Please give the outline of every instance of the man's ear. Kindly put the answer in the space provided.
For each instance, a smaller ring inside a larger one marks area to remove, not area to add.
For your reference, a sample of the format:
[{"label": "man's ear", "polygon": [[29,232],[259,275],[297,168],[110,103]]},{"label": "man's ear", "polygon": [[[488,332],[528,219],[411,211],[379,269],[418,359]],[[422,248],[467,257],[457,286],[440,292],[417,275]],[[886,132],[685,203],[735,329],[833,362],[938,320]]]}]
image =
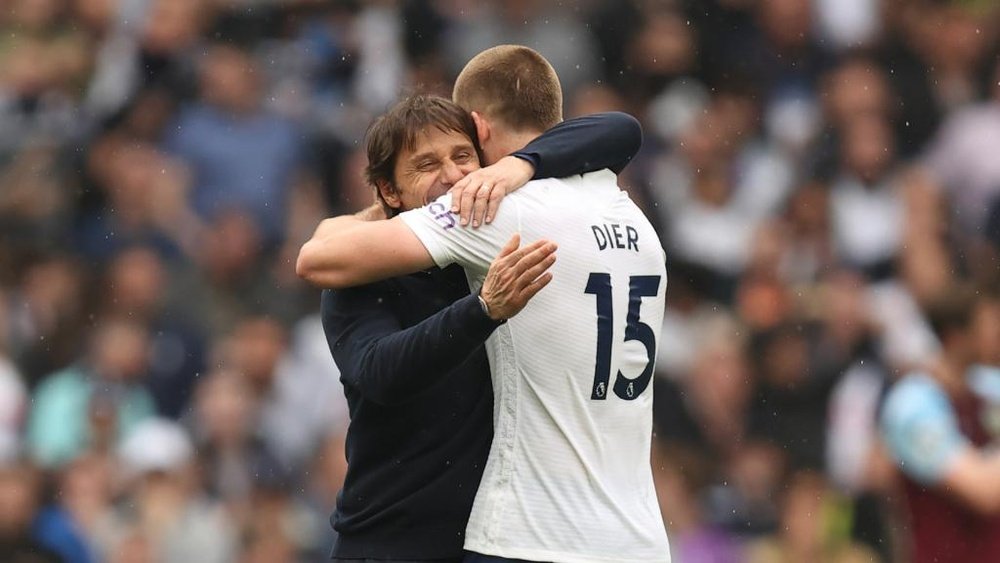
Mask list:
[{"label": "man's ear", "polygon": [[377,183],[378,194],[380,198],[388,208],[399,210],[402,204],[399,192],[392,183],[380,179]]},{"label": "man's ear", "polygon": [[491,133],[491,127],[488,120],[477,111],[472,111],[470,113],[477,130],[477,135],[480,147],[484,146],[485,142],[489,140]]}]

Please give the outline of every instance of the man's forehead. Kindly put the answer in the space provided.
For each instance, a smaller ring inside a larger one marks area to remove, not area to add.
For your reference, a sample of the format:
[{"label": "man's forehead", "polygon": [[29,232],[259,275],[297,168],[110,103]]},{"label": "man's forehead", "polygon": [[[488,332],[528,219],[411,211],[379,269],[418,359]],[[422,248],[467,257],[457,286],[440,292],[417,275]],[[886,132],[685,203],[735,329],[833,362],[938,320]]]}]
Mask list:
[{"label": "man's forehead", "polygon": [[431,126],[418,131],[414,136],[412,146],[404,148],[404,153],[409,159],[432,153],[441,149],[450,149],[456,147],[473,147],[473,143],[469,136],[462,132],[454,130],[446,130],[435,126]]}]

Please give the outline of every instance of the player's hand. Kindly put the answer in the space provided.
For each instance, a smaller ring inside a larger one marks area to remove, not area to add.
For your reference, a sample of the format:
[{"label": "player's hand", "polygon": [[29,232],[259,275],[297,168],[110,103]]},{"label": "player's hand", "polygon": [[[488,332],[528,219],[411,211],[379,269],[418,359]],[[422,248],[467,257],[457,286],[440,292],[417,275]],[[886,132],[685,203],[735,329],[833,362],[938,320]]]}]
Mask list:
[{"label": "player's hand", "polygon": [[460,214],[460,225],[465,226],[471,221],[473,227],[492,222],[501,201],[505,196],[526,184],[534,176],[534,168],[528,161],[512,156],[506,156],[494,164],[472,172],[456,183],[449,191],[452,195],[452,212]]},{"label": "player's hand", "polygon": [[480,294],[487,306],[489,316],[495,320],[506,320],[520,312],[530,299],[551,281],[553,275],[547,271],[555,262],[556,244],[543,239],[520,248],[520,235],[515,233],[491,264]]}]

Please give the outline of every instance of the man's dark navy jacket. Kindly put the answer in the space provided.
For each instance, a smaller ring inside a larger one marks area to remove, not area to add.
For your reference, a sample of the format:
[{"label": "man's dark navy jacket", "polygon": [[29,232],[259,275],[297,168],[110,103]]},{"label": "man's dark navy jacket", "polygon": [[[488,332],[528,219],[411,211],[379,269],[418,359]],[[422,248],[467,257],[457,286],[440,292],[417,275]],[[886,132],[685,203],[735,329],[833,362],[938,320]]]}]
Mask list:
[{"label": "man's dark navy jacket", "polygon": [[[332,554],[335,559],[427,560],[461,558],[465,527],[491,445],[493,396],[484,342],[498,325],[483,312],[476,296],[470,294],[464,271],[456,265],[338,291],[324,291],[322,299],[322,320],[330,348],[341,373],[351,417],[346,444],[348,472],[331,521],[339,535]],[[515,154],[535,165],[535,178],[562,177],[607,167],[619,173],[641,146],[641,129],[633,117],[620,113],[605,113],[562,122]]]}]

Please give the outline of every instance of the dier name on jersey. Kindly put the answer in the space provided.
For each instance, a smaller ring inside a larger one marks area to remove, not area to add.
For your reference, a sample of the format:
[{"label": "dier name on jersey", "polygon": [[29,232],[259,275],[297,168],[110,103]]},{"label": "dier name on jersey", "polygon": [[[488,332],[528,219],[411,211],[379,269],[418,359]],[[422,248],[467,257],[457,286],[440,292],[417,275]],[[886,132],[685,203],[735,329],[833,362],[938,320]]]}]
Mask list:
[{"label": "dier name on jersey", "polygon": [[[606,224],[599,225],[592,225],[591,228],[595,238],[599,250],[605,250],[609,248],[626,249],[638,252],[638,234],[636,229],[628,225],[614,224],[610,225]],[[623,241],[622,227],[625,231],[625,236]]]}]

